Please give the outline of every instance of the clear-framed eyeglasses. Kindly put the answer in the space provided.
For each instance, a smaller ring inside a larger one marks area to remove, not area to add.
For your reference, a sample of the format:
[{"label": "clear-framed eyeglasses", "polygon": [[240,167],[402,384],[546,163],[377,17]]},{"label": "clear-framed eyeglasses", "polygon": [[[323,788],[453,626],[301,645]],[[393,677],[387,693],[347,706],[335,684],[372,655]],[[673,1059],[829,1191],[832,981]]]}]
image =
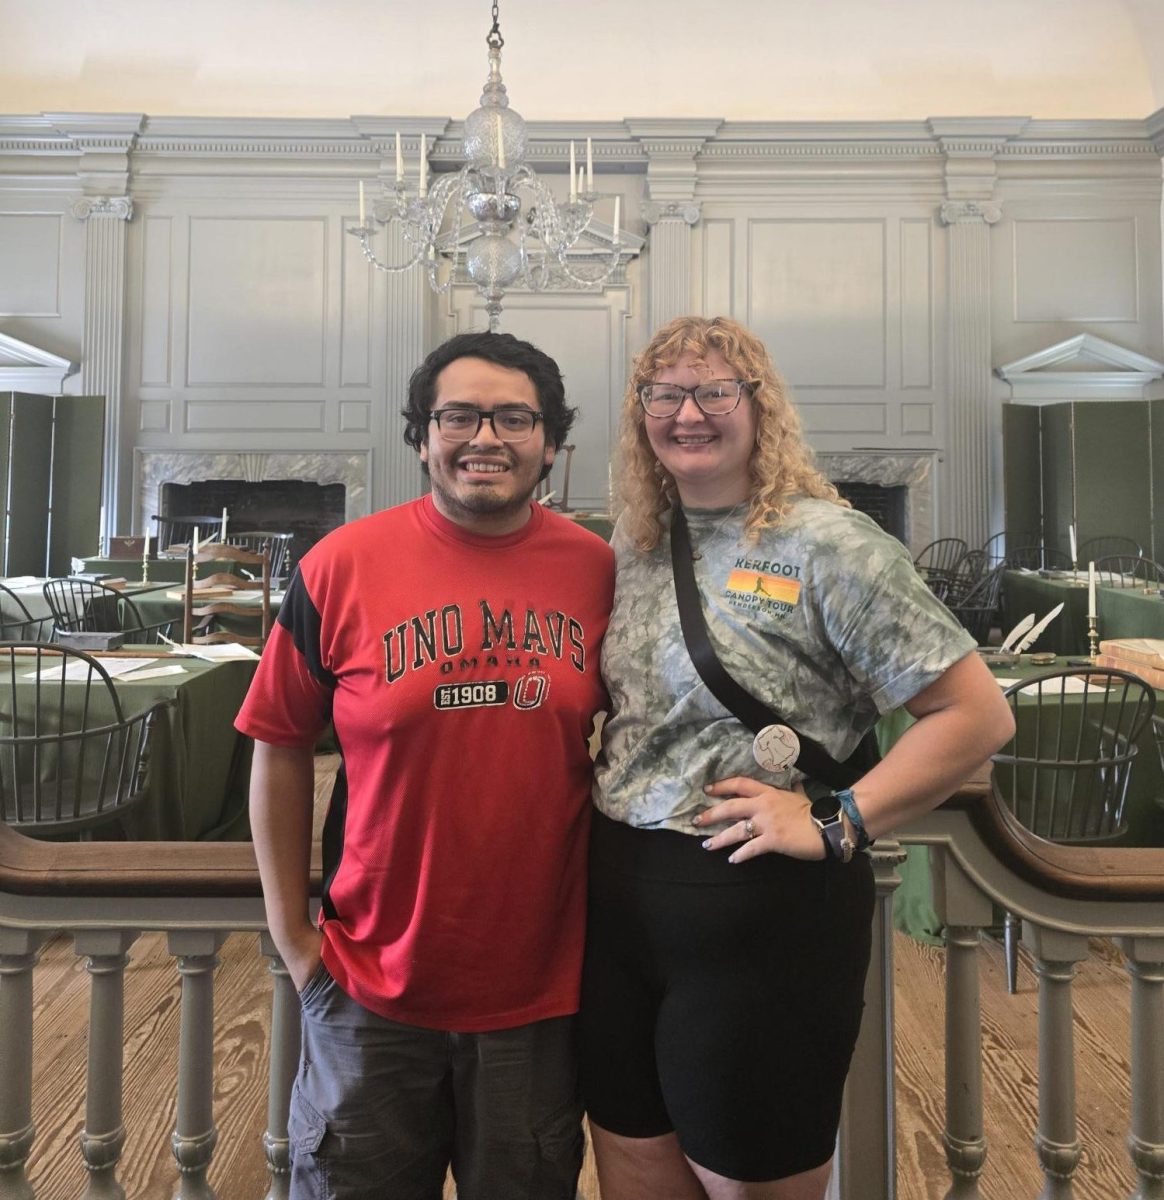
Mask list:
[{"label": "clear-framed eyeglasses", "polygon": [[468,407],[448,407],[430,412],[430,419],[436,422],[442,437],[449,442],[466,442],[475,438],[484,421],[489,421],[497,439],[507,443],[522,443],[531,436],[538,421],[544,419],[544,414],[518,406],[499,408],[489,411]]},{"label": "clear-framed eyeglasses", "polygon": [[690,389],[676,384],[658,382],[642,384],[638,393],[640,402],[648,417],[667,418],[677,414],[688,396],[692,398],[701,412],[708,416],[723,416],[735,411],[744,393],[750,393],[750,386],[745,380],[710,380]]}]

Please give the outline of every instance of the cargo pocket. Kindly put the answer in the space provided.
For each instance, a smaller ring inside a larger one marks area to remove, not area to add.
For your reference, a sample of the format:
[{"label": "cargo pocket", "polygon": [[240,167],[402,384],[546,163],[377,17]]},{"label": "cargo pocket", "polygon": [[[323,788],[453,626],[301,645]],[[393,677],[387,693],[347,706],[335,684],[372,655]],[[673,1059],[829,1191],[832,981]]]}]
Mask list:
[{"label": "cargo pocket", "polygon": [[288,1134],[291,1150],[291,1193],[298,1200],[362,1200],[371,1185],[391,1182],[394,1164],[391,1150],[380,1131],[370,1124],[363,1113],[331,1119],[325,1117],[303,1096],[298,1079],[293,1088],[288,1123]]},{"label": "cargo pocket", "polygon": [[533,1130],[538,1156],[528,1200],[574,1200],[577,1182],[584,1156],[584,1137],[582,1127],[582,1109],[579,1101],[570,1101],[550,1115]]},{"label": "cargo pocket", "polygon": [[319,1151],[327,1131],[324,1119],[301,1095],[297,1083],[293,1090],[288,1120],[288,1133],[291,1157],[291,1192],[304,1200],[332,1200],[328,1187],[326,1161],[321,1158]]}]

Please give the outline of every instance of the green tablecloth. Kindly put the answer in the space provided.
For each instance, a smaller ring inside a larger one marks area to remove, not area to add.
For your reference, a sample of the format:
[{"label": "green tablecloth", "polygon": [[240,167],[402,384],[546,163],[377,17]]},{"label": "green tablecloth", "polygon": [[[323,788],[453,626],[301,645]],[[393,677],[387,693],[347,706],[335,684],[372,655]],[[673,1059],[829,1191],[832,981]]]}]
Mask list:
[{"label": "green tablecloth", "polygon": [[[84,573],[105,574],[122,577],[128,580],[140,580],[142,576],[142,559],[112,559],[100,557],[82,558],[80,570]],[[185,578],[185,559],[179,557],[150,559],[149,566],[149,580],[161,583],[183,583]],[[239,564],[233,560],[208,560],[195,563],[197,579],[218,572],[239,574]]]},{"label": "green tablecloth", "polygon": [[[1064,610],[1040,637],[1035,648],[1063,655],[1086,655],[1088,651],[1086,618],[1088,590],[1086,585],[1065,580],[1044,578],[1032,573],[1009,571],[1003,575],[1003,633],[1027,613],[1034,612],[1038,620],[1061,601],[1065,604]],[[1142,587],[1117,588],[1100,586],[1097,590],[1097,630],[1100,639],[1120,637],[1164,637],[1164,602],[1156,588],[1146,594]]]},{"label": "green tablecloth", "polygon": [[[182,667],[182,673],[142,681],[114,680],[123,710],[127,716],[144,711],[160,698],[175,701],[155,721],[148,752],[145,799],[124,822],[127,836],[134,840],[244,840],[248,838],[247,795],[253,742],[234,731],[233,723],[257,666],[255,660],[212,663],[194,659],[174,658],[167,661]],[[94,711],[99,715],[113,716],[102,694]],[[85,690],[78,684],[76,690],[79,704]],[[152,648],[142,647],[142,657],[149,657]],[[18,686],[35,687],[32,679]]]},{"label": "green tablecloth", "polygon": [[[1129,778],[1127,805],[1129,830],[1118,844],[1136,846],[1164,846],[1164,780],[1149,724],[1140,738],[1139,751]],[[942,945],[945,932],[932,904],[929,847],[908,845],[906,861],[900,869],[902,882],[894,895],[893,921],[896,928],[921,941]],[[912,722],[912,718],[902,708],[880,720],[877,729],[878,740],[884,754]],[[1060,662],[1049,667],[1026,664],[1016,668],[999,668],[993,674],[1006,678],[1032,678],[1046,671],[1061,668],[1064,664]],[[1157,692],[1157,701],[1164,713],[1164,692]]]},{"label": "green tablecloth", "polygon": [[613,531],[613,523],[609,515],[605,513],[571,513],[562,514],[581,526],[595,533],[609,541]]},{"label": "green tablecloth", "polygon": [[1062,601],[1065,608],[1030,649],[1053,652],[1058,655],[1082,655],[1087,653],[1087,615],[1088,589],[1085,582],[1072,582],[1068,580],[1045,578],[1035,572],[1004,571],[1002,595],[1002,630],[1004,634],[1026,614],[1033,612],[1038,621]]},{"label": "green tablecloth", "polygon": [[1097,591],[1098,632],[1101,639],[1124,637],[1141,637],[1164,638],[1164,602],[1156,588],[1146,595],[1142,588],[1102,588]]}]

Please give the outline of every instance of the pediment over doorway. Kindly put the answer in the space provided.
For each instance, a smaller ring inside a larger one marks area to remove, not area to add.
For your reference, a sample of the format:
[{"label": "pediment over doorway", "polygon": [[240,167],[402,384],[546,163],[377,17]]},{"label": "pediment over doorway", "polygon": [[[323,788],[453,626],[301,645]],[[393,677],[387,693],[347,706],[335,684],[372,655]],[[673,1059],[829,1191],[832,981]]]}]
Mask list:
[{"label": "pediment over doorway", "polygon": [[64,379],[79,371],[79,364],[0,332],[0,392],[12,391],[52,396],[64,394]]},{"label": "pediment over doorway", "polygon": [[1025,403],[1053,403],[1077,399],[1102,399],[1125,400],[1149,398],[1149,387],[1164,378],[1164,364],[1091,334],[1080,334],[995,369],[995,374],[1012,386],[1012,400]]}]

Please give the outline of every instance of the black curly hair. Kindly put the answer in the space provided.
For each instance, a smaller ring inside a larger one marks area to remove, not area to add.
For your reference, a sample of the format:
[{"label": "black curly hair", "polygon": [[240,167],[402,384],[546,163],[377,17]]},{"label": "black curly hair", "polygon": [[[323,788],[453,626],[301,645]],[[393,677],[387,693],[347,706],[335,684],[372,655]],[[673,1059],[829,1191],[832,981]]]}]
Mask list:
[{"label": "black curly hair", "polygon": [[[540,403],[547,443],[558,449],[565,439],[577,415],[577,409],[567,405],[561,372],[555,360],[530,343],[505,333],[469,332],[453,336],[430,352],[410,378],[407,404],[401,411],[407,422],[404,437],[407,444],[418,450],[426,439],[430,415],[435,400],[436,382],[441,371],[457,359],[468,357],[478,358],[499,366],[523,372],[533,384]],[[546,466],[542,477],[550,470]]]}]

